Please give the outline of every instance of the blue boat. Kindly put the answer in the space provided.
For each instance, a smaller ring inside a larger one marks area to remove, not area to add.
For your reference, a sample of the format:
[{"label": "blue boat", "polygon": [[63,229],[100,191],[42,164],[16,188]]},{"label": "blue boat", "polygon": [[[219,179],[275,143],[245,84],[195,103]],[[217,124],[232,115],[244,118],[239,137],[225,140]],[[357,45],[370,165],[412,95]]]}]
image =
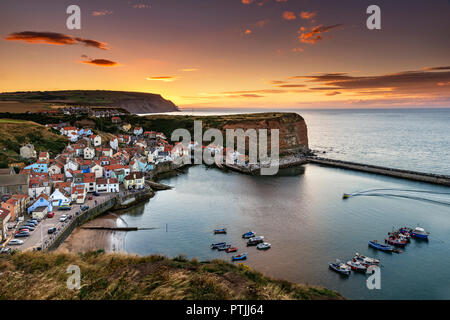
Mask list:
[{"label": "blue boat", "polygon": [[234,261],[245,260],[247,257],[247,253],[243,253],[241,254],[232,256],[232,261]]},{"label": "blue boat", "polygon": [[218,242],[220,243],[215,243],[211,244],[211,249],[216,249],[218,248],[226,245],[226,242]]},{"label": "blue boat", "polygon": [[255,233],[253,231],[249,231],[249,232],[243,234],[242,237],[242,238],[247,239],[251,238],[255,236]]},{"label": "blue boat", "polygon": [[225,234],[227,233],[227,229],[225,228],[221,229],[216,229],[214,230],[214,234]]},{"label": "blue boat", "polygon": [[386,245],[378,243],[375,239],[374,241],[369,241],[368,243],[369,247],[371,247],[378,250],[386,252],[393,252],[394,248],[389,245]]},{"label": "blue boat", "polygon": [[342,275],[348,276],[351,272],[351,268],[347,265],[338,260],[337,259],[335,263],[329,263],[329,268],[334,271]]},{"label": "blue boat", "polygon": [[411,231],[411,237],[418,239],[427,240],[428,240],[428,234],[424,229],[420,227],[416,227],[415,229]]}]

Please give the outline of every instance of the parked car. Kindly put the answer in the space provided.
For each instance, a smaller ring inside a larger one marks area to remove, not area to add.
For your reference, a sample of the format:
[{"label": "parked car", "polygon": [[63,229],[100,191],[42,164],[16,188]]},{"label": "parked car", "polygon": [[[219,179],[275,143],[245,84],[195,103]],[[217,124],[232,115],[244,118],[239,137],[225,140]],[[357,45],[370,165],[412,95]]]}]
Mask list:
[{"label": "parked car", "polygon": [[28,232],[18,232],[20,233],[16,233],[14,237],[16,238],[25,237],[29,237],[30,235],[30,233]]},{"label": "parked car", "polygon": [[35,227],[36,226],[30,223],[26,223],[20,226],[21,227],[25,227],[31,230],[32,231],[34,231]]},{"label": "parked car", "polygon": [[97,197],[100,196],[100,193],[96,192],[94,192],[93,195]]},{"label": "parked car", "polygon": [[56,230],[56,228],[54,227],[50,227],[48,230],[48,234],[51,234],[55,232]]},{"label": "parked car", "polygon": [[59,220],[61,222],[65,222],[68,218],[68,216],[64,214],[64,215],[61,216]]},{"label": "parked car", "polygon": [[23,240],[15,239],[11,239],[8,244],[11,245],[20,245],[24,243],[24,241]]},{"label": "parked car", "polygon": [[88,200],[93,200],[93,196],[91,194],[88,198]]},{"label": "parked car", "polygon": [[50,212],[47,214],[47,218],[53,218],[55,214],[53,213],[55,212]]},{"label": "parked car", "polygon": [[67,211],[71,210],[71,206],[69,205],[63,205],[59,207],[59,210],[66,211]]},{"label": "parked car", "polygon": [[10,253],[11,249],[12,248],[6,247],[4,248],[2,248],[0,252],[3,254],[5,254]]},{"label": "parked car", "polygon": [[36,229],[32,226],[28,225],[22,225],[24,226],[20,226],[22,227],[18,229],[21,230],[21,228],[28,229],[28,232],[31,232],[35,230]]},{"label": "parked car", "polygon": [[31,232],[29,231],[31,230],[26,227],[22,227],[18,229],[20,233],[21,232]]},{"label": "parked car", "polygon": [[89,206],[82,206],[81,209],[81,211],[87,211],[89,208]]}]

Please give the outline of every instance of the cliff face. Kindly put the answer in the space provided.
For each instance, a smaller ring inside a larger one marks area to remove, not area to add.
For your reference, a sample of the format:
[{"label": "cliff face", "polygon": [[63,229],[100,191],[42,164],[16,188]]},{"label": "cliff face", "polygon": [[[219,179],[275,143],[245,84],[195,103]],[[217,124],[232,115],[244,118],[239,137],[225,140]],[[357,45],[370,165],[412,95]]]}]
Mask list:
[{"label": "cliff face", "polygon": [[[263,114],[247,115],[248,119],[242,119],[241,115],[233,119],[226,120],[223,126],[223,129],[237,129],[241,128],[245,130],[251,128],[256,130],[261,129],[268,129],[268,135],[271,129],[279,129],[280,155],[286,155],[301,152],[305,152],[309,150],[307,129],[306,121],[298,114],[294,113],[261,113]],[[270,144],[270,138],[268,137],[269,146]]]},{"label": "cliff face", "polygon": [[[29,106],[31,104],[43,103],[48,104],[62,104],[92,106],[105,106],[113,108],[121,108],[133,114],[152,113],[178,111],[178,107],[172,102],[163,98],[158,94],[134,92],[96,90],[95,90],[70,90],[66,91],[52,91],[18,92],[0,93],[0,101],[16,101],[18,105],[23,104],[27,105],[27,108],[31,110]],[[14,107],[18,107],[16,104]]]}]

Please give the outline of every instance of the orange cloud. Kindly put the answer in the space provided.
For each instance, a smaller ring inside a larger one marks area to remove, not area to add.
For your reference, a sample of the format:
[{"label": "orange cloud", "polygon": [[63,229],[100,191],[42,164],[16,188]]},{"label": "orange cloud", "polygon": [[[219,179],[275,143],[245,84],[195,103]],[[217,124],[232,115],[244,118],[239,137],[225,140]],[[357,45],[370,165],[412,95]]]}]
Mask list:
[{"label": "orange cloud", "polygon": [[49,32],[41,32],[26,31],[22,32],[17,32],[9,35],[4,39],[11,41],[24,41],[30,43],[43,43],[57,45],[66,45],[83,44],[86,46],[93,47],[104,50],[108,50],[107,44],[99,41],[75,37],[68,35],[59,33]]},{"label": "orange cloud", "polygon": [[177,78],[173,76],[157,76],[155,77],[147,77],[146,80],[152,81],[156,81],[171,82],[177,80]]},{"label": "orange cloud", "polygon": [[301,35],[298,37],[301,42],[310,44],[314,44],[322,40],[323,40],[323,36],[320,34],[325,33],[326,33],[333,29],[340,27],[343,24],[336,24],[334,25],[328,26],[320,25],[313,27],[310,32],[306,32],[306,28],[302,27],[300,29],[298,33]]},{"label": "orange cloud", "polygon": [[290,11],[284,11],[282,17],[283,15],[283,19],[290,21],[291,20],[295,20],[296,18],[296,14],[294,12]]},{"label": "orange cloud", "polygon": [[252,1],[254,0],[242,0],[242,2],[241,0],[242,4],[248,5],[254,2]]},{"label": "orange cloud", "polygon": [[244,33],[246,35],[248,35],[252,33],[253,32],[249,29],[246,29]]},{"label": "orange cloud", "polygon": [[110,60],[104,59],[88,59],[90,60],[81,61],[82,63],[89,64],[97,66],[106,67],[113,67],[118,65],[118,63]]},{"label": "orange cloud", "polygon": [[303,19],[310,20],[308,19],[312,19],[318,14],[315,12],[302,11],[300,14],[300,17]]},{"label": "orange cloud", "polygon": [[109,10],[103,10],[99,11],[94,11],[92,12],[92,16],[104,16],[113,14],[113,11]]},{"label": "orange cloud", "polygon": [[292,51],[295,52],[299,53],[304,51],[304,49],[302,48],[293,48]]}]

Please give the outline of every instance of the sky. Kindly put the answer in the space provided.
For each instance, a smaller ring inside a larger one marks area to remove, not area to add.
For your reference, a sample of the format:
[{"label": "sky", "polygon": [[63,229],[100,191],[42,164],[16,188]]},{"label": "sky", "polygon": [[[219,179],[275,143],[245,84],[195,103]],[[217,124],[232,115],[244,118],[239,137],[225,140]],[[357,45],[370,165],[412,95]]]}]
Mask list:
[{"label": "sky", "polygon": [[[1,0],[0,8],[0,92],[84,89],[89,90],[115,90],[157,93],[183,108],[363,108],[450,107],[450,0],[339,0],[92,0],[88,1],[64,0]],[[81,30],[69,30],[66,25],[68,5],[77,4],[81,10]],[[381,30],[369,30],[366,25],[368,5],[377,4],[381,10]]]}]

